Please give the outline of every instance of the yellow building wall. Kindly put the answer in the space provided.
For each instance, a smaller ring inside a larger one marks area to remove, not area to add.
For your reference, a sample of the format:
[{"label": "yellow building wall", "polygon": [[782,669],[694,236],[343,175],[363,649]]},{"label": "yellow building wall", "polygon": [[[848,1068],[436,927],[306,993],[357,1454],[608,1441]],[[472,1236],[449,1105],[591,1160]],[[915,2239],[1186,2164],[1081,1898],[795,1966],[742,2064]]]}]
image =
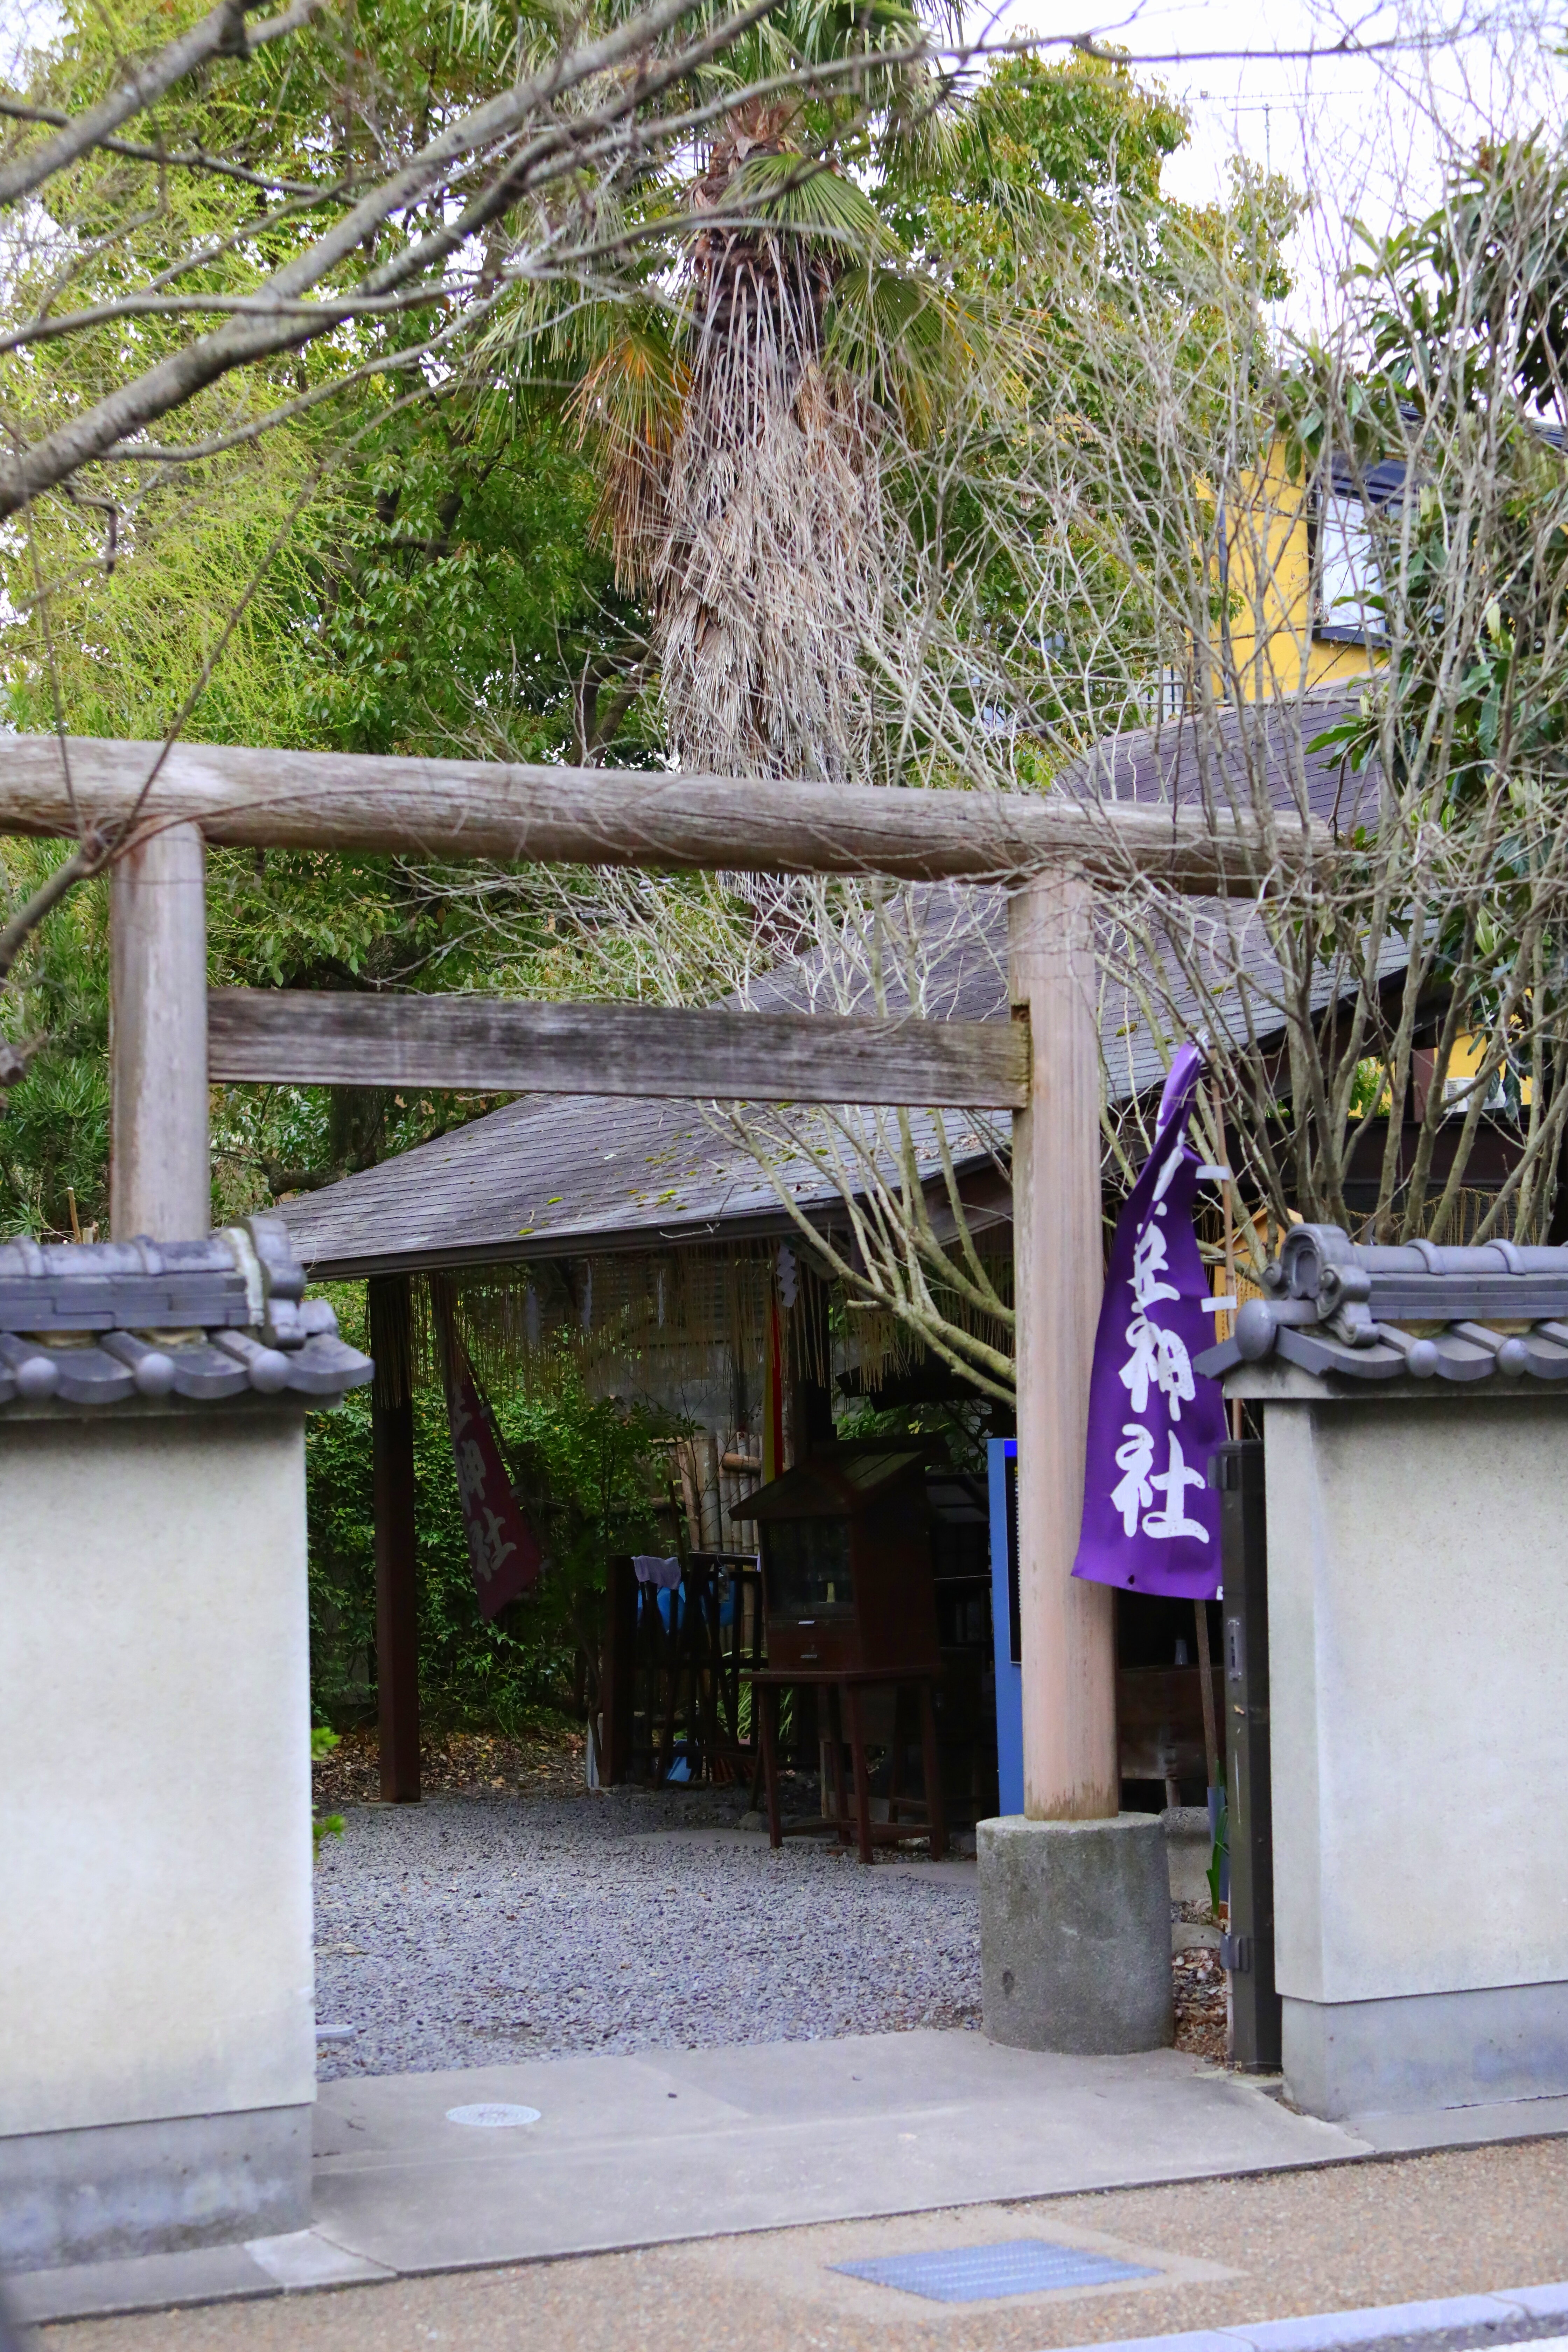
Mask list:
[{"label": "yellow building wall", "polygon": [[1251,702],[1366,675],[1374,665],[1367,646],[1327,640],[1315,632],[1310,483],[1306,478],[1293,481],[1278,444],[1266,470],[1248,494],[1223,508],[1221,596],[1226,612],[1215,649],[1216,672],[1225,688]]},{"label": "yellow building wall", "polygon": [[[1278,444],[1263,475],[1245,498],[1224,509],[1223,635],[1214,649],[1217,683],[1249,702],[1369,676],[1377,657],[1364,643],[1345,643],[1322,637],[1316,631],[1310,488],[1308,478],[1293,479]],[[1456,1040],[1447,1071],[1450,1084],[1475,1076],[1484,1058],[1486,1039],[1467,1034]],[[1531,1089],[1527,1078],[1522,1099],[1529,1106]]]}]

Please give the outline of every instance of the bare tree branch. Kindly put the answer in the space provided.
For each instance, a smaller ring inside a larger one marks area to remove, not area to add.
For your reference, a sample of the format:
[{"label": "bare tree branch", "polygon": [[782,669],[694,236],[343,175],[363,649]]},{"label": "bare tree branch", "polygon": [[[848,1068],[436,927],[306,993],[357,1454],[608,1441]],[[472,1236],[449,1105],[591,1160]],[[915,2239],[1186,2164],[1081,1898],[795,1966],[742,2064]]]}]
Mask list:
[{"label": "bare tree branch", "polygon": [[[211,173],[262,190],[314,198],[330,192],[309,182],[294,181],[250,169],[196,148],[173,151],[115,137],[103,137],[93,142],[99,151],[156,164],[164,169],[191,169]],[[76,120],[67,110],[29,105],[0,90],[0,116],[24,121],[69,128]]]},{"label": "bare tree branch", "polygon": [[48,178],[79,160],[131,117],[144,110],[215,56],[245,57],[264,43],[293,34],[310,21],[321,0],[298,0],[282,13],[250,29],[245,21],[249,11],[263,0],[221,0],[205,19],[129,75],[100,104],[73,121],[55,138],[33,146],[7,168],[0,166],[0,205],[10,204],[37,191]]},{"label": "bare tree branch", "polygon": [[[691,11],[695,0],[654,0],[654,5],[603,37],[552,61],[547,68],[447,127],[312,245],[267,280],[259,291],[280,302],[297,297],[353,255],[388,218],[430,195],[451,166],[465,163],[480,149],[505,144],[548,104],[593,78],[642,61],[611,105],[584,119],[587,131],[635,112],[645,97],[684,77],[772,11],[778,0],[751,0],[658,67],[648,66],[647,55],[659,37]],[[0,468],[0,519],[234,370],[313,340],[327,321],[236,320],[123,384]],[[433,269],[519,198],[530,167],[559,157],[582,133],[582,127],[557,121],[540,133],[522,157],[503,163],[495,180],[457,215],[364,275],[356,290],[363,299],[384,296]]]}]

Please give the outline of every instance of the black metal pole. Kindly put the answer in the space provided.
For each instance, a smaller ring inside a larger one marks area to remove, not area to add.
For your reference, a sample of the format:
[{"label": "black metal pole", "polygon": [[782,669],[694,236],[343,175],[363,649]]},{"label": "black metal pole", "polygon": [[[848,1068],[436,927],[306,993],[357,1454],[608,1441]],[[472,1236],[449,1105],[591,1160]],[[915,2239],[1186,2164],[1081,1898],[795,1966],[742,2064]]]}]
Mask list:
[{"label": "black metal pole", "polygon": [[1224,1599],[1224,1672],[1230,1887],[1229,1925],[1221,1957],[1230,1974],[1234,2063],[1244,2073],[1275,2072],[1281,2063],[1281,2001],[1276,1987],[1269,1724],[1269,1677],[1264,1445],[1254,1440],[1221,1445],[1215,1461],[1215,1480],[1220,1490]]}]

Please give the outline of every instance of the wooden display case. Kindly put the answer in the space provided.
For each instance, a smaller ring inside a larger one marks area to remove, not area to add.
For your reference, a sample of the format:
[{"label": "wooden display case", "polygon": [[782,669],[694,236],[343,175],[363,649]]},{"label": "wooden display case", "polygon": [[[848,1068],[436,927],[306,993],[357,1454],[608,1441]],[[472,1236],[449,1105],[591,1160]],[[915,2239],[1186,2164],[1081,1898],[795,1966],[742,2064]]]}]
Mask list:
[{"label": "wooden display case", "polygon": [[774,1672],[847,1673],[937,1672],[941,1665],[930,1528],[921,1458],[916,1451],[821,1447],[804,1464],[731,1506],[731,1519],[755,1522],[760,1537],[769,1664]]}]

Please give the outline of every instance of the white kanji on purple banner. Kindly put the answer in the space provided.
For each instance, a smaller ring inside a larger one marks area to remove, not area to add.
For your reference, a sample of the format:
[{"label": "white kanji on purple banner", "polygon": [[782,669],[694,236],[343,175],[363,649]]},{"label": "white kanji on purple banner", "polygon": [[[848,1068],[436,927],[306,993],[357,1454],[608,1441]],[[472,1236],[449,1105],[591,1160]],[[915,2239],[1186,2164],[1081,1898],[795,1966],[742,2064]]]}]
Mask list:
[{"label": "white kanji on purple banner", "polygon": [[1074,1575],[1152,1593],[1198,1599],[1212,1598],[1221,1581],[1217,1496],[1207,1486],[1208,1459],[1227,1433],[1219,1383],[1194,1371],[1194,1360],[1211,1341],[1203,1305],[1209,1293],[1191,1218],[1199,1162],[1185,1139],[1192,1106],[1204,1065],[1197,1047],[1188,1045],[1176,1055],[1162,1099],[1153,1146],[1118,1222],[1097,1335],[1091,1383],[1083,1521]]}]

